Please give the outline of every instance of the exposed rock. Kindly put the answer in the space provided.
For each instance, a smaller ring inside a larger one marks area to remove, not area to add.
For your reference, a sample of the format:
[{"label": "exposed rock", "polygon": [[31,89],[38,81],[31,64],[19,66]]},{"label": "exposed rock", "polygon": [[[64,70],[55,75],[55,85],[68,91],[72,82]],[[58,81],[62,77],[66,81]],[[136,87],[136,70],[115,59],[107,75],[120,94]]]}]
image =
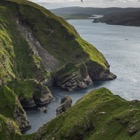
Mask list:
[{"label": "exposed rock", "polygon": [[92,80],[92,81],[103,80],[112,80],[117,78],[118,77],[110,72],[108,63],[107,62],[108,69],[104,69],[104,67],[95,62],[91,61],[88,61],[86,64],[88,71],[88,73],[90,77]]},{"label": "exposed rock", "polygon": [[[16,106],[13,112],[13,113],[15,120],[17,123],[21,131],[22,132],[23,132],[31,128],[30,124],[29,126],[29,120],[28,122],[26,113],[20,105],[19,105],[17,106]],[[17,102],[19,102],[18,100],[17,98]],[[17,103],[19,104],[21,103]]]},{"label": "exposed rock", "polygon": [[30,99],[25,98],[24,99],[20,101],[24,109],[25,108],[32,108],[36,107],[36,105],[33,99],[34,98],[28,98]]},{"label": "exposed rock", "polygon": [[[76,67],[76,64],[68,63],[70,64],[68,64],[63,68],[59,71],[56,77],[56,84],[61,87],[61,88],[66,89],[70,91],[79,89],[88,87],[89,86],[92,84],[92,81],[87,72],[87,68],[86,68],[85,64],[81,64],[80,66]],[[70,71],[69,67],[73,69],[77,69],[75,70],[70,70],[73,72],[69,73],[68,71],[65,71],[65,69],[69,69]],[[60,73],[63,73],[63,76],[59,77]]]},{"label": "exposed rock", "polygon": [[43,81],[42,82],[43,85],[50,87],[53,85],[54,81],[55,80],[51,77],[47,79],[46,79]]},{"label": "exposed rock", "polygon": [[41,112],[47,113],[47,111],[48,111],[46,106],[42,107],[38,107],[37,109]]},{"label": "exposed rock", "polygon": [[[34,37],[32,32],[31,29],[28,29],[30,28],[25,25],[21,23],[23,22],[21,21],[18,19],[17,18],[16,22],[19,29],[19,30],[27,40],[30,45],[34,55],[36,55],[41,58],[43,66],[48,70],[51,71],[55,70],[58,66],[59,62],[58,61],[55,57],[48,53],[48,51],[42,47],[38,40]],[[48,30],[50,30],[49,28]]]},{"label": "exposed rock", "polygon": [[61,100],[60,105],[56,110],[56,115],[58,115],[64,112],[69,109],[72,105],[72,100],[70,96],[65,96],[67,97],[63,97]]},{"label": "exposed rock", "polygon": [[49,90],[47,86],[45,86],[41,83],[35,80],[31,79],[27,80],[16,80],[9,83],[9,87],[18,95],[19,99],[20,100],[23,107],[26,108],[34,108],[37,104],[37,106],[41,105],[45,105],[49,103],[54,99],[52,95],[50,90]]},{"label": "exposed rock", "polygon": [[3,140],[20,140],[21,133],[19,127],[18,126],[13,120],[3,116],[3,115],[0,114],[0,139]]},{"label": "exposed rock", "polygon": [[[40,85],[36,86],[36,88],[37,92],[35,94],[34,92],[33,98],[35,102],[36,105],[39,106],[43,106],[49,104],[54,98],[51,93],[51,91],[45,86],[41,86]],[[40,92],[42,93],[37,93]]]},{"label": "exposed rock", "polygon": [[82,75],[78,74],[80,75],[75,74],[73,75],[72,75],[68,77],[65,79],[61,79],[61,81],[59,81],[58,80],[57,85],[63,88],[64,89],[68,89],[70,91],[79,89],[88,87],[89,86],[93,83],[92,82],[89,76],[87,74],[87,77],[82,77]]},{"label": "exposed rock", "polygon": [[26,113],[21,105],[19,100],[17,96],[16,96],[12,90],[5,86],[3,87],[1,87],[0,90],[0,96],[1,94],[0,103],[0,114],[4,115],[4,116],[12,119],[16,122],[22,132],[23,131],[30,129],[30,127],[29,122],[28,122]]},{"label": "exposed rock", "polygon": [[133,134],[137,133],[138,129],[139,130],[136,126],[129,126],[128,130],[127,131],[130,136],[135,135]]}]

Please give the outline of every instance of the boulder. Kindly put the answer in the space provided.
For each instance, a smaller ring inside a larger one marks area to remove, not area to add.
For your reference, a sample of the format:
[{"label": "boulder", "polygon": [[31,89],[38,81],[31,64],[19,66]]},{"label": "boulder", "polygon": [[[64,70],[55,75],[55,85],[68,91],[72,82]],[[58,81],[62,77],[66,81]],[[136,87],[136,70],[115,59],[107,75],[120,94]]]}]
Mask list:
[{"label": "boulder", "polygon": [[37,109],[41,112],[47,113],[48,110],[46,106],[42,107],[38,107]]},{"label": "boulder", "polygon": [[56,115],[58,115],[64,112],[69,109],[72,105],[72,100],[70,96],[66,96],[62,98],[60,102],[60,106],[56,109]]}]

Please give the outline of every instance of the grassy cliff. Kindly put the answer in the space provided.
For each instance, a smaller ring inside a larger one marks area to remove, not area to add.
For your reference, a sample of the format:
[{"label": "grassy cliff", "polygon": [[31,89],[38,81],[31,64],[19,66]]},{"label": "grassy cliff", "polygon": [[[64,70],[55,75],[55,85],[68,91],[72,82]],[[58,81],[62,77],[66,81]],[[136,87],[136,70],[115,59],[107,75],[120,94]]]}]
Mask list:
[{"label": "grassy cliff", "polygon": [[35,140],[38,139],[45,139],[49,140],[53,139],[60,140],[72,140],[70,139],[79,140],[99,140],[103,139],[104,140],[139,140],[140,134],[140,102],[138,101],[127,101],[118,96],[113,95],[108,89],[102,88],[97,90],[93,91],[86,95],[81,99],[70,109],[47,124],[42,127],[35,135]]},{"label": "grassy cliff", "polygon": [[[8,134],[9,131],[10,137],[11,135],[13,139],[15,135],[18,137],[18,140],[50,140],[54,139],[55,140],[72,140],[70,139],[79,140],[102,140],[100,139],[107,140],[139,140],[140,134],[140,102],[138,101],[127,101],[116,95],[113,95],[109,90],[105,88],[101,88],[90,92],[82,98],[71,108],[57,117],[47,124],[46,124],[35,133],[31,135],[22,135],[17,131],[13,131],[13,129],[9,130],[6,124],[4,128]],[[0,119],[1,121],[1,116]],[[4,133],[5,135],[5,130]]]},{"label": "grassy cliff", "polygon": [[[53,98],[50,91],[47,86],[53,86],[53,84],[69,90],[84,88],[90,85],[92,81],[101,80],[110,80],[117,77],[110,72],[108,63],[102,54],[93,46],[87,42],[83,40],[74,28],[70,25],[63,19],[54,15],[49,11],[44,8],[33,3],[25,0],[2,0],[0,3],[0,113],[5,117],[15,120],[15,122],[19,127],[22,132],[30,127],[29,126],[26,115],[20,103],[21,102],[24,107],[31,107],[50,103]],[[8,131],[9,131],[9,126],[7,127]],[[65,81],[63,83],[60,81]]]},{"label": "grassy cliff", "polygon": [[[95,76],[98,72],[100,74],[104,71],[109,70],[109,66],[103,55],[93,46],[81,38],[74,28],[61,18],[56,16],[46,9],[31,2],[23,0],[18,1],[16,0],[11,0],[7,1],[1,1],[0,6],[0,41],[1,46],[0,53],[0,69],[1,67],[0,76],[0,83],[6,83],[15,79],[35,79],[42,82],[44,80],[52,78],[53,74],[57,72],[62,67],[68,63],[75,63],[75,65],[82,63],[87,64],[87,62],[91,61],[98,64],[100,68],[95,72]],[[89,75],[93,81],[92,75]],[[86,68],[88,69],[88,64]]]}]

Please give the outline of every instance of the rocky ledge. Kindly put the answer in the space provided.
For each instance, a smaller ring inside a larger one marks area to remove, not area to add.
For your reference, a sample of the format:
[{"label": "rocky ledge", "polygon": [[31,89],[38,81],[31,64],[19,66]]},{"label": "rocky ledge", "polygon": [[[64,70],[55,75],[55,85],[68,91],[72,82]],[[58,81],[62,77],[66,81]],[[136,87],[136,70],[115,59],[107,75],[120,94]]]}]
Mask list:
[{"label": "rocky ledge", "polygon": [[72,105],[72,100],[70,96],[67,96],[62,98],[59,106],[56,110],[56,115],[58,115],[64,112],[69,109]]},{"label": "rocky ledge", "polygon": [[70,91],[75,90],[76,90],[88,87],[93,84],[97,81],[112,80],[117,78],[117,76],[110,72],[109,68],[109,64],[107,69],[104,69],[104,67],[95,62],[91,61],[88,61],[88,62],[80,64],[70,63],[67,64],[62,68],[58,71],[55,77],[55,81],[56,85],[64,89],[66,89]]},{"label": "rocky ledge", "polygon": [[33,108],[37,106],[41,106],[49,104],[54,98],[51,93],[51,92],[48,88],[48,87],[37,81],[32,79],[28,80],[15,80],[9,83],[9,87],[16,93],[19,98],[20,101],[24,109],[25,108]]}]

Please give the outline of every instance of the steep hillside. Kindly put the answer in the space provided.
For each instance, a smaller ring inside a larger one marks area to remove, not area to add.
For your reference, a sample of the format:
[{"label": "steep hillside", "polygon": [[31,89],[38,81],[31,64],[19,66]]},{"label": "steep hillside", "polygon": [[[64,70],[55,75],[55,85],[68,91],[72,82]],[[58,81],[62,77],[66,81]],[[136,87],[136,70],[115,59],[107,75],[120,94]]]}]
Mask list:
[{"label": "steep hillside", "polygon": [[[35,133],[31,135],[22,135],[16,131],[16,132],[12,129],[9,131],[8,127],[5,128],[6,132],[10,135],[9,136],[14,136],[18,137],[18,140],[73,140],[102,140],[100,139],[107,140],[139,140],[140,136],[140,102],[138,101],[127,101],[118,96],[112,94],[108,89],[102,88],[91,92],[86,95],[81,99],[71,108],[57,117],[47,124],[46,124]],[[11,139],[9,140],[16,140],[15,137],[11,137]],[[0,119],[1,121],[1,117],[0,115]]]},{"label": "steep hillside", "polygon": [[13,119],[19,127],[21,131],[29,129],[29,124],[27,120],[27,116],[22,107],[28,108],[45,105],[51,102],[53,99],[51,92],[48,87],[51,86],[56,85],[69,91],[82,88],[86,88],[94,82],[98,80],[111,80],[116,78],[116,76],[110,72],[108,63],[102,54],[93,46],[87,42],[83,40],[73,27],[64,20],[56,16],[49,11],[44,8],[33,3],[25,0],[2,0],[0,3],[0,100],[1,104],[0,113],[4,116]]},{"label": "steep hillside", "polygon": [[99,140],[103,139],[104,140],[139,140],[140,136],[140,102],[138,101],[130,101],[130,102],[123,99],[118,96],[113,95],[108,89],[102,88],[97,90],[93,91],[86,95],[81,99],[70,109],[47,124],[42,127],[35,135],[35,136],[34,140],[40,139],[44,140],[42,139],[53,140],[51,139],[60,140]]}]

